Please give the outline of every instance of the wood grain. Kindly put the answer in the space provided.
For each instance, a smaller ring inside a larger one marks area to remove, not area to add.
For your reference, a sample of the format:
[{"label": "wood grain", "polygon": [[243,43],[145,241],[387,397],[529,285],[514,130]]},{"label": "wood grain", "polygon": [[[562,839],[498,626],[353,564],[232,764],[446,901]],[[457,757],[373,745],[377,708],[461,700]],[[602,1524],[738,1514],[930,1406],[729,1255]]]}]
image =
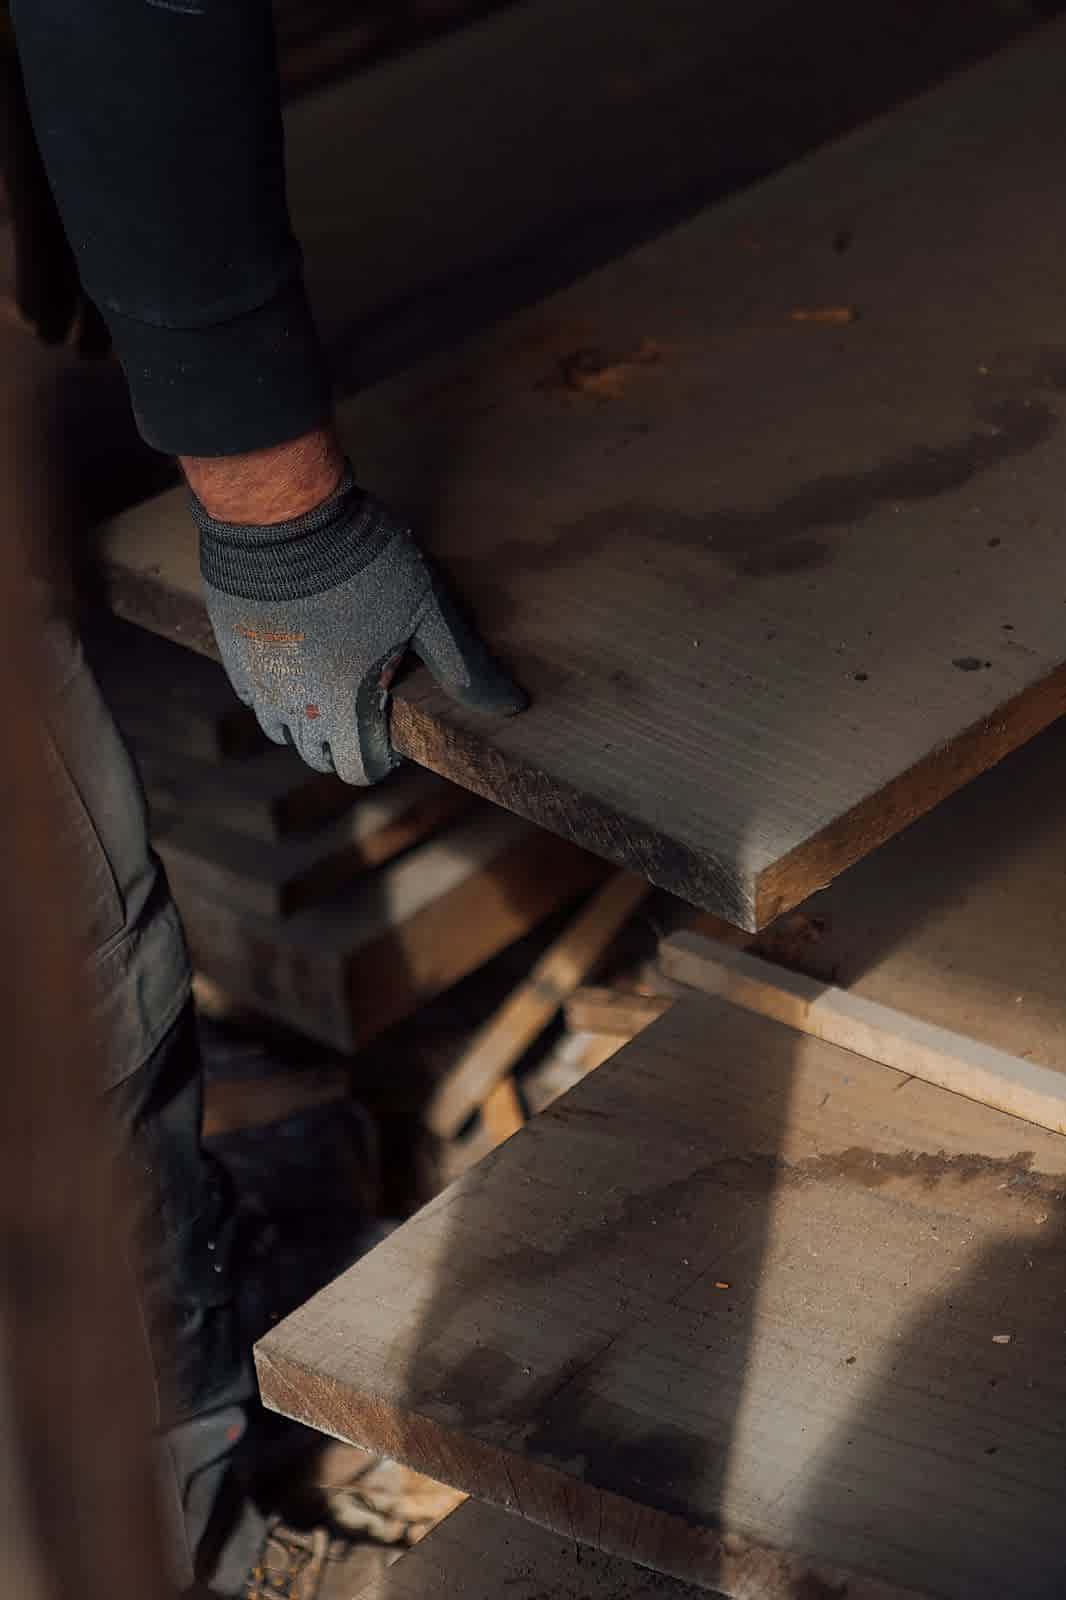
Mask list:
[{"label": "wood grain", "polygon": [[562,1536],[550,1534],[519,1518],[468,1500],[395,1565],[377,1575],[353,1600],[500,1600],[501,1595],[510,1600],[708,1600],[708,1590],[679,1583],[632,1564],[577,1545]]},{"label": "wood grain", "polygon": [[[1066,247],[1066,215],[1057,204],[1064,142],[1056,61],[1066,30],[1061,23],[753,190],[716,207],[511,322],[349,403],[342,420],[368,482],[413,513],[534,698],[528,714],[499,726],[457,708],[421,674],[397,688],[393,739],[418,761],[749,929],[796,903],[1066,710],[1066,644],[1061,613],[1066,557],[1057,522],[1065,485],[1061,414],[1066,326],[1057,265]],[[120,517],[102,538],[116,607],[202,647],[208,643],[180,495]],[[792,321],[795,307],[854,304],[860,315],[844,328]]]},{"label": "wood grain", "polygon": [[660,956],[667,977],[803,1032],[1059,1134],[1066,1134],[1066,1075],[875,1002],[783,968],[748,952],[722,949],[706,938],[681,932],[663,942]]},{"label": "wood grain", "polygon": [[929,1594],[943,1600],[1053,1599],[1066,1566],[1060,1504],[1066,1385],[1058,1355],[1066,1277],[1066,1140],[709,998],[686,999],[267,1337],[259,1348],[260,1384],[269,1403],[322,1429],[387,1453],[562,1534],[737,1596]]}]

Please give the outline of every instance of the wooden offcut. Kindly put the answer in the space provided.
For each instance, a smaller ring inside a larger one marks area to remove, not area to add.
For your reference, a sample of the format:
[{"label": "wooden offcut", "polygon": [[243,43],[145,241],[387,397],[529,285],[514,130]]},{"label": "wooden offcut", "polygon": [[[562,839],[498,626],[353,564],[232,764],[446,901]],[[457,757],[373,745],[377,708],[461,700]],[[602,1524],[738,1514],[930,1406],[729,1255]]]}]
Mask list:
[{"label": "wooden offcut", "polygon": [[549,1533],[522,1519],[468,1500],[395,1564],[377,1574],[352,1600],[513,1600],[715,1600],[706,1590],[664,1579],[660,1574],[579,1546],[561,1535]]},{"label": "wooden offcut", "polygon": [[631,1038],[660,1017],[672,1002],[669,996],[650,995],[602,986],[586,985],[577,989],[565,1004],[566,1026],[573,1032],[586,1032]]},{"label": "wooden offcut", "polygon": [[1052,1600],[1062,1592],[1061,1465],[1066,1382],[1059,1357],[1066,1278],[1066,1139],[719,1001],[700,996],[683,1001],[263,1340],[258,1353],[260,1384],[268,1403],[321,1429],[386,1453],[565,1536],[740,1597],[933,1595],[939,1600]]},{"label": "wooden offcut", "polygon": [[[341,419],[365,481],[413,515],[534,701],[526,715],[500,724],[459,708],[420,672],[396,688],[392,736],[407,755],[749,930],[766,924],[1029,738],[1066,709],[1066,552],[1058,530],[1065,480],[1061,413],[1066,307],[1058,288],[1066,219],[1058,200],[1066,140],[1057,67],[1066,27],[1060,24],[708,212],[485,335],[351,401]],[[117,609],[210,650],[183,497],[174,493],[121,517],[103,533],[102,551]],[[846,326],[793,322],[796,306],[856,306]]]},{"label": "wooden offcut", "polygon": [[[529,975],[479,1031],[467,1049],[441,1079],[426,1112],[427,1125],[441,1137],[452,1137],[516,1064],[605,951],[648,892],[648,884],[630,875],[615,873],[597,889],[595,895],[538,960]],[[503,1109],[509,1102],[505,1091],[495,1108],[504,1116],[499,1131],[514,1132]]]},{"label": "wooden offcut", "polygon": [[672,979],[799,1030],[1059,1134],[1066,1134],[1066,1074],[996,1049],[984,1043],[779,966],[747,952],[723,949],[699,935],[680,933],[663,942],[661,949],[662,970]]}]

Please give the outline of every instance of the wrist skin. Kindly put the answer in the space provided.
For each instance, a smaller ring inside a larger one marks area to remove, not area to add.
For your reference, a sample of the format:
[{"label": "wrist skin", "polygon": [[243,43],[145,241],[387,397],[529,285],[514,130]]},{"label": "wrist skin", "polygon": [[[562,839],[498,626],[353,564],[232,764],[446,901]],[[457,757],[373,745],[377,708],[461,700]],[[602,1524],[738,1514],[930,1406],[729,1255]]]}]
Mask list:
[{"label": "wrist skin", "polygon": [[260,526],[288,521],[316,508],[335,491],[344,473],[346,461],[333,425],[315,430],[284,444],[235,456],[178,458],[190,489],[209,515],[219,522]]}]

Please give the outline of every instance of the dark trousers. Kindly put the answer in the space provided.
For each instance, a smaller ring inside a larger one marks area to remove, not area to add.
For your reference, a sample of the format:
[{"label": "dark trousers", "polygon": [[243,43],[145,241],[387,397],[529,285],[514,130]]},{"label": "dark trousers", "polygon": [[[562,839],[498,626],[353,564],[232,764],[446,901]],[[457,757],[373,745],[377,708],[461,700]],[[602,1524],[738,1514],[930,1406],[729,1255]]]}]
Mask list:
[{"label": "dark trousers", "polygon": [[116,1147],[127,1168],[134,1200],[128,1246],[136,1257],[157,1380],[162,1483],[173,1524],[176,1576],[189,1580],[193,1556],[231,1488],[232,1468],[254,1392],[248,1352],[242,1348],[235,1273],[236,1220],[229,1180],[219,1163],[204,1150],[201,1139],[202,1087],[201,1061],[190,997],[190,971],[181,926],[161,867],[150,846],[143,793],[135,769],[69,625],[55,620],[46,628],[53,692],[48,720],[49,756],[66,823],[58,844],[70,893],[62,909],[88,952],[94,1010],[86,1022],[105,1070],[100,1089],[111,1112]]}]

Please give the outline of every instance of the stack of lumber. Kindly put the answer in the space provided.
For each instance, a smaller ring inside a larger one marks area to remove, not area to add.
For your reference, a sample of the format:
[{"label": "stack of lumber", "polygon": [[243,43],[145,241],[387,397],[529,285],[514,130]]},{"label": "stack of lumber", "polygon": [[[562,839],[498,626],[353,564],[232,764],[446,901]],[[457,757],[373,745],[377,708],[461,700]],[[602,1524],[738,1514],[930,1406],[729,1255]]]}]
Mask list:
[{"label": "stack of lumber", "polygon": [[154,842],[166,867],[199,970],[233,997],[339,1050],[352,1051],[469,972],[602,878],[604,867],[584,851],[482,803],[435,775],[407,767],[372,791],[354,791],[332,775],[313,773],[293,751],[267,743],[250,712],[236,702],[219,666],[132,626],[122,626],[93,652],[105,689],[139,762],[149,793]]},{"label": "stack of lumber", "polygon": [[[1066,1394],[1061,1358],[1066,1178],[1064,1016],[1056,930],[1065,918],[1057,732],[1021,751],[1065,710],[1062,386],[1066,320],[1057,267],[1065,248],[1061,25],[642,249],[501,328],[357,399],[344,419],[375,488],[412,507],[534,698],[531,711],[504,726],[477,720],[416,673],[395,694],[394,742],[423,763],[753,933],[824,890],[758,952],[687,934],[663,951],[665,971],[690,986],[663,1015],[260,1342],[258,1374],[268,1404],[326,1432],[396,1458],[556,1537],[673,1580],[747,1600],[847,1595],[848,1600],[1059,1600],[1066,1566],[1061,1510]],[[103,551],[116,609],[209,647],[178,498],[159,499],[105,529]],[[896,836],[879,891],[873,858],[859,899],[838,875]]]}]

